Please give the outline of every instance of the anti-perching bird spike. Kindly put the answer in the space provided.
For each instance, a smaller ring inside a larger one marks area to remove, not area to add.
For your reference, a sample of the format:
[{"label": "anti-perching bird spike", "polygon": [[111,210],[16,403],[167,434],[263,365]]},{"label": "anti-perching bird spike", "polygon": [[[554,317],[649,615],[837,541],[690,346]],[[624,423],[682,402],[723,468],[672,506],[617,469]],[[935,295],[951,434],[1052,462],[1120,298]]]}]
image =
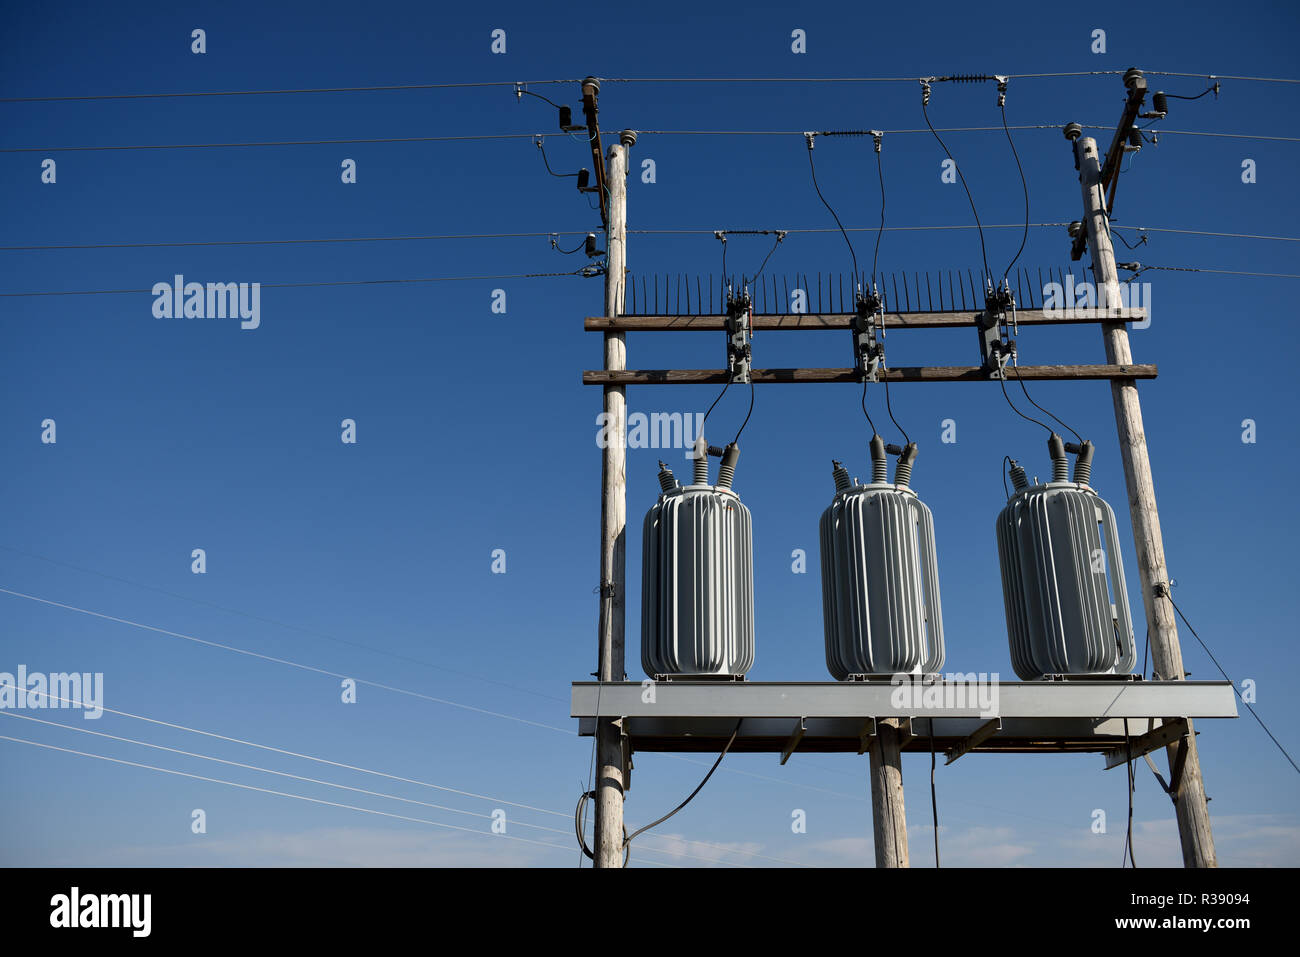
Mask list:
[{"label": "anti-perching bird spike", "polygon": [[932,515],[907,483],[916,445],[909,443],[899,460],[904,473],[893,485],[887,481],[887,449],[879,435],[871,438],[872,482],[866,485],[849,484],[847,470],[838,462],[833,463],[835,497],[820,519],[820,542],[826,658],[829,671],[839,681],[858,675],[938,672],[944,662],[944,645]]},{"label": "anti-perching bird spike", "polygon": [[683,488],[662,463],[659,477],[662,494],[647,513],[643,525],[642,616],[642,665],[648,677],[682,675],[742,676],[753,666],[754,650],[752,532],[751,514],[731,488],[740,451],[734,442],[721,451],[722,465],[717,486],[708,486],[708,446],[702,436],[696,446],[695,483]]},{"label": "anti-perching bird spike", "polygon": [[1011,475],[1015,490],[995,522],[1012,665],[1020,679],[1033,680],[1047,675],[1130,674],[1136,662],[1135,644],[1114,511],[1088,484],[1094,447],[1090,441],[1067,447],[1077,453],[1074,481],[1067,480],[1066,447],[1055,433],[1048,441],[1054,476],[1050,483],[1029,485],[1023,468],[1012,460]]}]

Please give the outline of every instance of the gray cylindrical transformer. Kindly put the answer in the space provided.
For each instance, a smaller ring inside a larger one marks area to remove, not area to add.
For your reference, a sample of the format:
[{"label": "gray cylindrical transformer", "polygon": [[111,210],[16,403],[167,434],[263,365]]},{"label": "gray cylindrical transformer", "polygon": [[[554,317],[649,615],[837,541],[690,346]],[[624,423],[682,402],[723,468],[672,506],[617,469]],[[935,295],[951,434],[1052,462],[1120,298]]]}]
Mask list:
[{"label": "gray cylindrical transformer", "polygon": [[642,599],[642,664],[647,676],[742,676],[754,665],[752,534],[751,514],[733,490],[703,483],[666,490],[646,514],[643,525]]},{"label": "gray cylindrical transformer", "polygon": [[[838,490],[820,519],[820,545],[826,660],[831,675],[839,681],[857,675],[936,673],[944,663],[944,642],[932,514],[913,490],[902,485],[875,481]],[[883,442],[877,461],[883,460]]]},{"label": "gray cylindrical transformer", "polygon": [[1016,489],[997,519],[996,528],[1011,658],[1015,672],[1022,680],[1035,680],[1047,675],[1130,674],[1136,662],[1135,643],[1114,512],[1085,482],[1054,481]]}]

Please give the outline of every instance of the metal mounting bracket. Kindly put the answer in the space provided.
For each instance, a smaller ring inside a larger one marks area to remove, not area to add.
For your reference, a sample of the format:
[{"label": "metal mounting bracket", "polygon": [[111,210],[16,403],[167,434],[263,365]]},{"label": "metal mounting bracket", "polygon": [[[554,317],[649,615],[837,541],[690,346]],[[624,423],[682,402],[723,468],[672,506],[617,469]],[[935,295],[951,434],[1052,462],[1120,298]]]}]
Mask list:
[{"label": "metal mounting bracket", "polygon": [[626,794],[630,790],[631,772],[633,767],[632,760],[633,750],[626,726],[626,719],[621,718],[617,723],[620,733],[620,740],[622,756],[623,784],[623,790]]},{"label": "metal mounting bracket", "polygon": [[1169,792],[1172,799],[1176,799],[1180,788],[1190,743],[1189,739],[1185,735],[1179,742],[1171,772],[1171,780]]},{"label": "metal mounting bracket", "polygon": [[794,752],[803,738],[806,732],[806,719],[801,717],[792,732],[790,737],[782,751],[780,763],[783,766]]},{"label": "metal mounting bracket", "polygon": [[860,755],[865,753],[870,749],[872,740],[876,737],[876,723],[874,717],[865,719],[863,727],[859,737],[859,747],[858,754]]},{"label": "metal mounting bracket", "polygon": [[901,719],[898,729],[898,747],[901,749],[909,745],[917,736],[914,729],[912,717],[908,716]]},{"label": "metal mounting bracket", "polygon": [[732,382],[746,384],[751,382],[751,364],[752,354],[750,341],[752,336],[752,301],[747,290],[738,296],[728,296],[726,321],[727,347],[727,364]]}]

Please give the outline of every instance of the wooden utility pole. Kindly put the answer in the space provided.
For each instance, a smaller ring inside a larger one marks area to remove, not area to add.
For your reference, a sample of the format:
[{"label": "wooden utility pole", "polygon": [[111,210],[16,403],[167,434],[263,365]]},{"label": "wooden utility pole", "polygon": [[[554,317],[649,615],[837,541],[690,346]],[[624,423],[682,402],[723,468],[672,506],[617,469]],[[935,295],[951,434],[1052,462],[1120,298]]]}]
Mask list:
[{"label": "wooden utility pole", "polygon": [[[607,384],[602,391],[606,442],[602,457],[602,501],[598,680],[604,683],[625,681],[626,487],[626,415],[625,386]],[[623,806],[626,774],[621,717],[599,718],[597,725],[597,763],[594,866],[598,867],[622,867],[624,856]],[[611,318],[623,314],[626,264],[626,193],[627,153],[637,137],[631,130],[622,132],[619,145],[610,146],[606,172],[597,179],[609,196],[601,196],[608,213],[606,240],[605,315]],[[621,331],[604,333],[604,370],[626,369],[625,337]]]},{"label": "wooden utility pole", "polygon": [[873,826],[876,866],[883,868],[906,868],[910,866],[901,767],[900,740],[901,732],[898,719],[881,719],[876,721],[876,732],[870,743],[870,777],[873,812]]},{"label": "wooden utility pole", "polygon": [[[1140,404],[1135,380],[1128,378],[1110,381],[1127,489],[1155,677],[1166,680],[1184,680],[1185,676],[1174,614],[1168,590],[1168,575]],[[1175,804],[1185,867],[1217,867],[1217,862],[1195,736],[1189,720],[1187,736],[1167,746],[1171,773],[1171,796]],[[1085,210],[1084,225],[1092,253],[1092,266],[1099,308],[1115,308],[1119,303],[1119,283],[1105,205],[1105,186],[1096,140],[1075,134],[1074,146]],[[1122,322],[1102,325],[1108,363],[1127,365],[1133,364],[1127,328]],[[1121,130],[1114,143],[1121,144],[1128,130]],[[1115,157],[1107,157],[1108,166]]]}]

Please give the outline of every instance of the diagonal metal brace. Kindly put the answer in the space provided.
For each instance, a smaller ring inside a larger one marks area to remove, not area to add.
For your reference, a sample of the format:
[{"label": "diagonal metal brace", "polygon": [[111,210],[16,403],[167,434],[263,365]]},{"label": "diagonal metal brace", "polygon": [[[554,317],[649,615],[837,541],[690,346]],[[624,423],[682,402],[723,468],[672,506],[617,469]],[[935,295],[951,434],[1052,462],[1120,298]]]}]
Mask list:
[{"label": "diagonal metal brace", "polygon": [[[1131,758],[1143,757],[1163,789],[1171,798],[1175,797],[1180,786],[1188,748],[1186,742],[1189,726],[1186,718],[1179,718],[1164,723],[1159,727],[1132,740],[1125,746],[1112,749],[1104,754],[1106,769],[1126,765]],[[1167,783],[1150,757],[1151,753],[1176,742],[1179,743],[1170,773],[1171,783]]]},{"label": "diagonal metal brace", "polygon": [[950,765],[962,756],[978,747],[1001,730],[1002,726],[1001,717],[991,719],[983,724],[963,741],[948,751],[946,765]]},{"label": "diagonal metal brace", "polygon": [[806,718],[801,717],[794,729],[789,739],[783,749],[780,764],[783,766],[794,752],[803,738],[806,732]]},{"label": "diagonal metal brace", "polygon": [[1151,757],[1149,752],[1142,755],[1163,790],[1170,797],[1172,801],[1176,801],[1181,782],[1189,748],[1187,739],[1184,737],[1179,740],[1171,770],[1172,784],[1167,783],[1157,768]]}]

